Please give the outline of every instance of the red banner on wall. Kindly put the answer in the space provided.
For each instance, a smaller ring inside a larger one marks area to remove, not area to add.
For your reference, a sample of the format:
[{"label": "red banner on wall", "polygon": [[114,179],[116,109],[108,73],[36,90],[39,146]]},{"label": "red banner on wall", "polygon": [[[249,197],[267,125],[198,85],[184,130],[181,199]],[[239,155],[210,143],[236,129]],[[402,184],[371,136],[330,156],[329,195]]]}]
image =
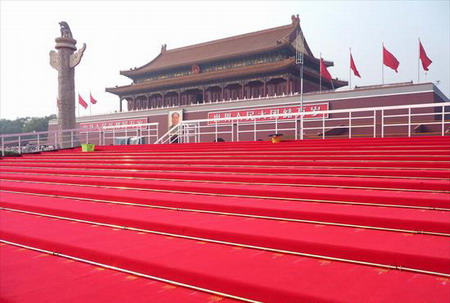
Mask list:
[{"label": "red banner on wall", "polygon": [[142,118],[138,119],[132,119],[122,120],[108,121],[94,122],[84,123],[80,123],[80,132],[95,131],[99,131],[103,130],[104,127],[116,126],[118,127],[113,129],[115,130],[136,129],[140,128],[145,130],[146,126],[139,126],[139,124],[144,124],[148,122],[147,118]]},{"label": "red banner on wall", "polygon": [[[241,117],[241,119],[238,119],[239,122],[254,121],[254,119],[248,117],[255,116],[265,116],[277,114],[282,114],[283,116],[277,118],[280,120],[288,120],[294,118],[293,114],[300,113],[301,111],[301,106],[290,106],[288,107],[277,107],[263,108],[234,111],[212,112],[208,113],[208,119],[232,118],[236,118]],[[329,110],[329,103],[319,103],[317,104],[309,104],[303,106],[303,112],[310,112],[312,113],[304,116],[305,119],[319,119],[323,118],[324,114],[317,114],[314,112],[320,111],[324,111]],[[256,119],[256,121],[269,121],[276,119],[273,117],[262,117]],[[230,122],[230,120],[225,120],[216,122],[212,121],[208,124],[225,124]],[[325,114],[324,118],[328,118],[328,114]]]}]

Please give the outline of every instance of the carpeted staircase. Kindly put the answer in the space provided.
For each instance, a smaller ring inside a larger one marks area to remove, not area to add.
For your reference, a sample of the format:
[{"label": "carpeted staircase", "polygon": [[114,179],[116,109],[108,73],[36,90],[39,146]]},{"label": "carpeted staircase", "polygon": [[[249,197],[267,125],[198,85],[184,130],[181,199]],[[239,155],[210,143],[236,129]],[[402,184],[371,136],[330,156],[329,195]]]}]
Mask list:
[{"label": "carpeted staircase", "polygon": [[296,302],[450,302],[450,137],[416,137],[412,138],[368,138],[289,141],[279,143],[257,142],[116,146],[99,146],[93,153],[82,153],[79,148],[0,159],[1,255],[0,298],[2,302]]}]

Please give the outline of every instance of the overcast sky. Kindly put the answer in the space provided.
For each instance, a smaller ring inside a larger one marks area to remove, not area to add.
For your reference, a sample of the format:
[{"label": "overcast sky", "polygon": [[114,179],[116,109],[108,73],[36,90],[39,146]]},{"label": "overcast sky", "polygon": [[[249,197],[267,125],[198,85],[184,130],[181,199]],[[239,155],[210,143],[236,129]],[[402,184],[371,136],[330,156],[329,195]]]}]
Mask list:
[{"label": "overcast sky", "polygon": [[[163,43],[170,49],[288,24],[292,14],[299,14],[303,31],[311,49],[317,58],[321,52],[325,60],[334,61],[335,66],[328,69],[333,77],[349,80],[349,47],[351,47],[354,59],[362,78],[352,77],[352,86],[380,84],[382,67],[382,44],[401,61],[398,74],[385,67],[385,83],[418,81],[418,37],[433,62],[427,75],[420,73],[421,82],[439,82],[438,86],[443,93],[450,97],[450,1],[247,1],[162,1],[14,1],[0,0],[0,85],[0,117],[10,119],[28,116],[43,116],[56,113],[57,73],[49,64],[49,51],[54,49],[56,37],[60,36],[58,23],[63,20],[68,22],[79,47],[86,42],[87,48],[80,64],[76,69],[75,82],[76,90],[88,101],[90,91],[99,102],[92,107],[92,115],[113,112],[119,109],[118,97],[105,92],[105,88],[132,83],[130,79],[119,75],[119,71],[144,65],[158,55]],[[90,110],[81,109],[81,116],[90,115]]]}]

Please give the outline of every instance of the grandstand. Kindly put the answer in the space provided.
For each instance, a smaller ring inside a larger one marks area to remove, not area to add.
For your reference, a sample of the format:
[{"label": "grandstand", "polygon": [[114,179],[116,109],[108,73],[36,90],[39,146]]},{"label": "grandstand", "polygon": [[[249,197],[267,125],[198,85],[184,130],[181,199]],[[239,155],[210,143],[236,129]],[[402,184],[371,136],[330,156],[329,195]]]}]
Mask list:
[{"label": "grandstand", "polygon": [[84,153],[78,148],[1,158],[1,269],[0,285],[2,301],[9,302],[449,302],[450,295],[450,136],[421,136],[346,138],[319,140],[289,140],[276,144],[266,141],[136,145],[100,145],[91,153]]}]

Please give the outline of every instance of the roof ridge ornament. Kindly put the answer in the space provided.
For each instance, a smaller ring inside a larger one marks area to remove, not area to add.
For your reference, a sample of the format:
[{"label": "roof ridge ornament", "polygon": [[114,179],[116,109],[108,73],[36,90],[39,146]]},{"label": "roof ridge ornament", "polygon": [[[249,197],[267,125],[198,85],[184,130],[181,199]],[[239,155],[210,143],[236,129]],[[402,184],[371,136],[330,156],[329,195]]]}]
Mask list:
[{"label": "roof ridge ornament", "polygon": [[163,53],[167,52],[167,44],[163,44],[161,47],[161,53]]},{"label": "roof ridge ornament", "polygon": [[292,24],[297,24],[295,23],[299,24],[300,22],[299,14],[295,15],[292,15],[291,18]]}]

